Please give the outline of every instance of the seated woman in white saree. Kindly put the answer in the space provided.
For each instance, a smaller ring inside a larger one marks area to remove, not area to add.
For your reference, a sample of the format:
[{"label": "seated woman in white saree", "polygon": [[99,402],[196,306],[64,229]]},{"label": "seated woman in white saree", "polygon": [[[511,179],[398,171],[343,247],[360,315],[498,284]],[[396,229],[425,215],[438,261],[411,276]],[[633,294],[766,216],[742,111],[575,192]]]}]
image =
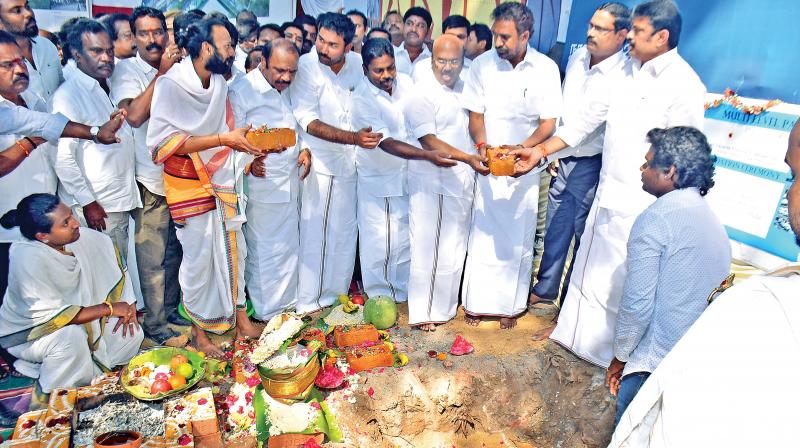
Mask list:
[{"label": "seated woman in white saree", "polygon": [[49,393],[54,389],[87,385],[95,376],[116,366],[124,364],[139,351],[143,336],[136,318],[135,300],[130,283],[126,279],[125,270],[108,236],[87,228],[80,228],[70,209],[52,194],[33,194],[23,199],[16,208],[0,218],[0,223],[6,228],[19,227],[26,241],[13,243],[10,250],[9,285],[0,310],[0,344],[18,359],[13,366],[21,373],[38,380],[42,392]]}]

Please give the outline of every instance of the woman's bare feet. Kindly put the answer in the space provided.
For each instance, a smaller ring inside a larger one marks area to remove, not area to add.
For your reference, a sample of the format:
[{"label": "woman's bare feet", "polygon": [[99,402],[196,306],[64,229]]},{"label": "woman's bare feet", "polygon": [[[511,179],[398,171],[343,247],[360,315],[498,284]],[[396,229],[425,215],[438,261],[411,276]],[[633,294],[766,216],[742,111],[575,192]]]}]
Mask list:
[{"label": "woman's bare feet", "polygon": [[467,314],[465,314],[465,320],[468,325],[478,327],[481,321],[481,317]]},{"label": "woman's bare feet", "polygon": [[517,317],[504,317],[500,318],[500,328],[503,329],[510,329],[515,327],[517,322]]},{"label": "woman's bare feet", "polygon": [[421,326],[420,327],[421,330],[429,332],[432,332],[436,330],[436,325],[433,323],[429,323]]},{"label": "woman's bare feet", "polygon": [[254,325],[247,315],[246,309],[238,309],[237,312],[237,321],[236,328],[238,337],[245,337],[257,339],[259,338],[262,332]]},{"label": "woman's bare feet", "polygon": [[197,350],[205,353],[208,358],[224,359],[224,354],[222,350],[212,342],[204,330],[200,328],[195,324],[193,324],[191,332],[192,336],[192,344]]}]

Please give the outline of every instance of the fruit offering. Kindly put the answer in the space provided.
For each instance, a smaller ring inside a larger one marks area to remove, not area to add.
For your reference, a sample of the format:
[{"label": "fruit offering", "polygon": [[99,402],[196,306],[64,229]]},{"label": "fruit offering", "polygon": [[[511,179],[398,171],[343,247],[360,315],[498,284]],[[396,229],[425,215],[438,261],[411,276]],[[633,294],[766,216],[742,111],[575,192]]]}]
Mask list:
[{"label": "fruit offering", "polygon": [[372,324],[379,330],[384,330],[393,326],[396,322],[398,313],[396,303],[392,298],[385,296],[375,296],[368,299],[364,306],[364,318],[366,322]]},{"label": "fruit offering", "polygon": [[138,355],[132,359],[122,375],[122,384],[127,391],[139,399],[146,400],[160,399],[194,385],[204,376],[203,361],[201,357],[196,354],[181,349],[167,348],[159,348]]}]

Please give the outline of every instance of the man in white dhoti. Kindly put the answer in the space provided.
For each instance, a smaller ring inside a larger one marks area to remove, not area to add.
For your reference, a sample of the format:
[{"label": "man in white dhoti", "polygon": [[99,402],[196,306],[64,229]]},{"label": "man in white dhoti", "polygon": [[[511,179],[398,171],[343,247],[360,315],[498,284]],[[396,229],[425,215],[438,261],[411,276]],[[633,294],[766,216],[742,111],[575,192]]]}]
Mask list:
[{"label": "man in white dhoti", "polygon": [[356,154],[357,148],[376,148],[382,136],[368,127],[352,131],[352,98],[354,90],[364,76],[361,57],[351,51],[354,27],[350,19],[341,14],[325,13],[320,16],[316,47],[300,58],[297,75],[289,90],[296,119],[304,131],[303,138],[315,156],[312,170],[304,185],[301,202],[299,283],[297,312],[309,312],[333,304],[339,295],[347,292],[353,274],[357,233],[356,212]]},{"label": "man in white dhoti", "polygon": [[88,385],[97,374],[128,362],[139,350],[143,338],[136,319],[135,299],[123,265],[109,237],[89,229],[81,229],[71,210],[54,195],[41,193],[28,196],[0,219],[0,224],[7,229],[18,227],[26,240],[12,244],[11,253],[9,286],[0,310],[0,344],[16,357],[15,368],[24,375],[37,379],[42,391],[49,394],[53,389]]},{"label": "man in white dhoti", "polygon": [[543,154],[550,154],[567,146],[575,146],[605,122],[602,164],[597,191],[574,262],[573,272],[552,339],[568,348],[581,358],[602,367],[607,367],[613,358],[612,347],[614,325],[626,274],[626,247],[631,228],[636,218],[654,199],[639,188],[640,177],[637,165],[649,148],[645,135],[652,128],[684,125],[702,129],[704,113],[705,88],[698,76],[677,52],[681,20],[677,7],[671,1],[654,1],[638,5],[633,12],[632,27],[628,37],[632,59],[624,66],[625,73],[616,87],[609,103],[593,100],[587,108],[592,112],[574,117],[576,133],[553,138],[533,150],[520,152],[520,172],[524,172],[539,163]]},{"label": "man in white dhoti", "polygon": [[488,174],[488,169],[472,146],[468,131],[468,114],[459,101],[463,86],[460,75],[462,68],[463,46],[457,37],[443,34],[433,43],[431,80],[415,85],[416,94],[404,107],[410,132],[425,150],[442,150],[458,163],[451,167],[438,167],[426,162],[410,161],[409,166],[410,228],[411,266],[409,285],[409,324],[419,326],[424,331],[435,331],[436,325],[449,321],[456,313],[471,219],[475,173]]},{"label": "man in white dhoti", "polygon": [[370,296],[386,295],[398,302],[405,302],[408,297],[408,283],[410,259],[409,244],[407,179],[407,159],[420,159],[425,163],[431,162],[451,165],[456,163],[445,158],[441,163],[436,153],[421,150],[408,144],[413,141],[406,124],[404,106],[413,96],[413,84],[409,76],[396,72],[393,47],[389,41],[382,39],[371,39],[361,48],[365,77],[356,88],[353,97],[353,123],[355,127],[365,128],[370,127],[383,136],[379,144],[381,150],[359,149],[356,155],[358,207],[359,249],[362,278],[365,292]]},{"label": "man in white dhoti", "polygon": [[[130,126],[123,124],[118,133],[118,142],[108,145],[74,139],[61,139],[58,143],[55,161],[55,170],[59,180],[59,197],[72,208],[87,226],[110,236],[122,256],[123,260],[127,259],[130,211],[142,206],[135,178],[135,160],[133,135]],[[100,125],[116,108],[109,95],[110,91],[107,81],[114,71],[113,43],[104,26],[94,20],[80,19],[71,27],[68,38],[71,53],[77,68],[67,81],[58,88],[51,99],[51,111],[61,113],[75,121]]]},{"label": "man in white dhoti", "polygon": [[[526,44],[533,30],[534,18],[529,8],[519,3],[503,3],[492,12],[495,48],[473,60],[463,92],[463,104],[469,111],[469,130],[482,155],[487,146],[514,145],[533,147],[546,139],[554,132],[556,120],[561,115],[561,92],[558,68],[554,62]],[[488,176],[478,178],[462,295],[462,302],[470,324],[477,325],[481,316],[500,316],[501,329],[515,326],[517,316],[526,310],[533,260],[533,247],[537,213],[539,173],[524,175],[518,178]]]},{"label": "man in white dhoti", "polygon": [[[296,145],[280,153],[256,160],[247,179],[248,190],[246,210],[247,220],[244,230],[248,252],[245,270],[246,282],[257,320],[266,320],[297,303],[299,240],[299,200],[301,184],[310,171],[311,157],[308,150],[300,150],[302,142],[298,140]],[[258,48],[265,54],[258,67],[230,87],[229,95],[236,127],[247,126],[298,129],[297,123],[293,115],[287,89],[293,81],[297,70],[299,51],[290,41],[280,38]]]},{"label": "man in white dhoti", "polygon": [[156,163],[164,164],[164,186],[171,215],[178,226],[177,235],[183,247],[183,256],[179,273],[183,305],[193,324],[192,335],[197,348],[212,356],[223,356],[221,350],[211,342],[205,332],[224,333],[235,326],[240,336],[257,337],[261,334],[251,323],[245,310],[244,277],[244,264],[246,249],[241,227],[244,222],[244,205],[241,201],[243,172],[253,157],[247,152],[258,153],[244,137],[249,127],[234,129],[232,113],[227,98],[228,88],[223,75],[233,62],[235,44],[221,19],[209,18],[191,25],[187,32],[187,49],[190,55],[157,80],[153,95],[147,141]]},{"label": "man in white dhoti", "polygon": [[[795,263],[763,276],[752,277],[719,294],[656,368],[623,414],[610,443],[610,448],[671,447],[794,447],[800,437],[796,408],[800,398],[800,339],[800,303],[797,292],[800,287],[800,265]],[[800,246],[800,144],[800,120],[789,137],[789,147],[786,158],[794,180],[787,193],[789,221]]]}]

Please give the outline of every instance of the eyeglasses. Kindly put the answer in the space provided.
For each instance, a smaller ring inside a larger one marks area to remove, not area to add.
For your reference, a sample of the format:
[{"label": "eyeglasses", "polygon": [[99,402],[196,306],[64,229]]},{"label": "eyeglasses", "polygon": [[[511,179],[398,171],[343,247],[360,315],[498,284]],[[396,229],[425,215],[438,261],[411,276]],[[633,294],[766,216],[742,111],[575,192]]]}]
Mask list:
[{"label": "eyeglasses", "polygon": [[451,60],[441,59],[438,58],[434,60],[437,65],[444,66],[449,65],[453,67],[457,67],[461,65],[462,61],[461,59],[453,59]]},{"label": "eyeglasses", "polygon": [[615,30],[612,28],[606,28],[595,25],[591,22],[587,22],[587,31],[591,31],[594,30],[600,34],[606,34],[613,31]]}]

